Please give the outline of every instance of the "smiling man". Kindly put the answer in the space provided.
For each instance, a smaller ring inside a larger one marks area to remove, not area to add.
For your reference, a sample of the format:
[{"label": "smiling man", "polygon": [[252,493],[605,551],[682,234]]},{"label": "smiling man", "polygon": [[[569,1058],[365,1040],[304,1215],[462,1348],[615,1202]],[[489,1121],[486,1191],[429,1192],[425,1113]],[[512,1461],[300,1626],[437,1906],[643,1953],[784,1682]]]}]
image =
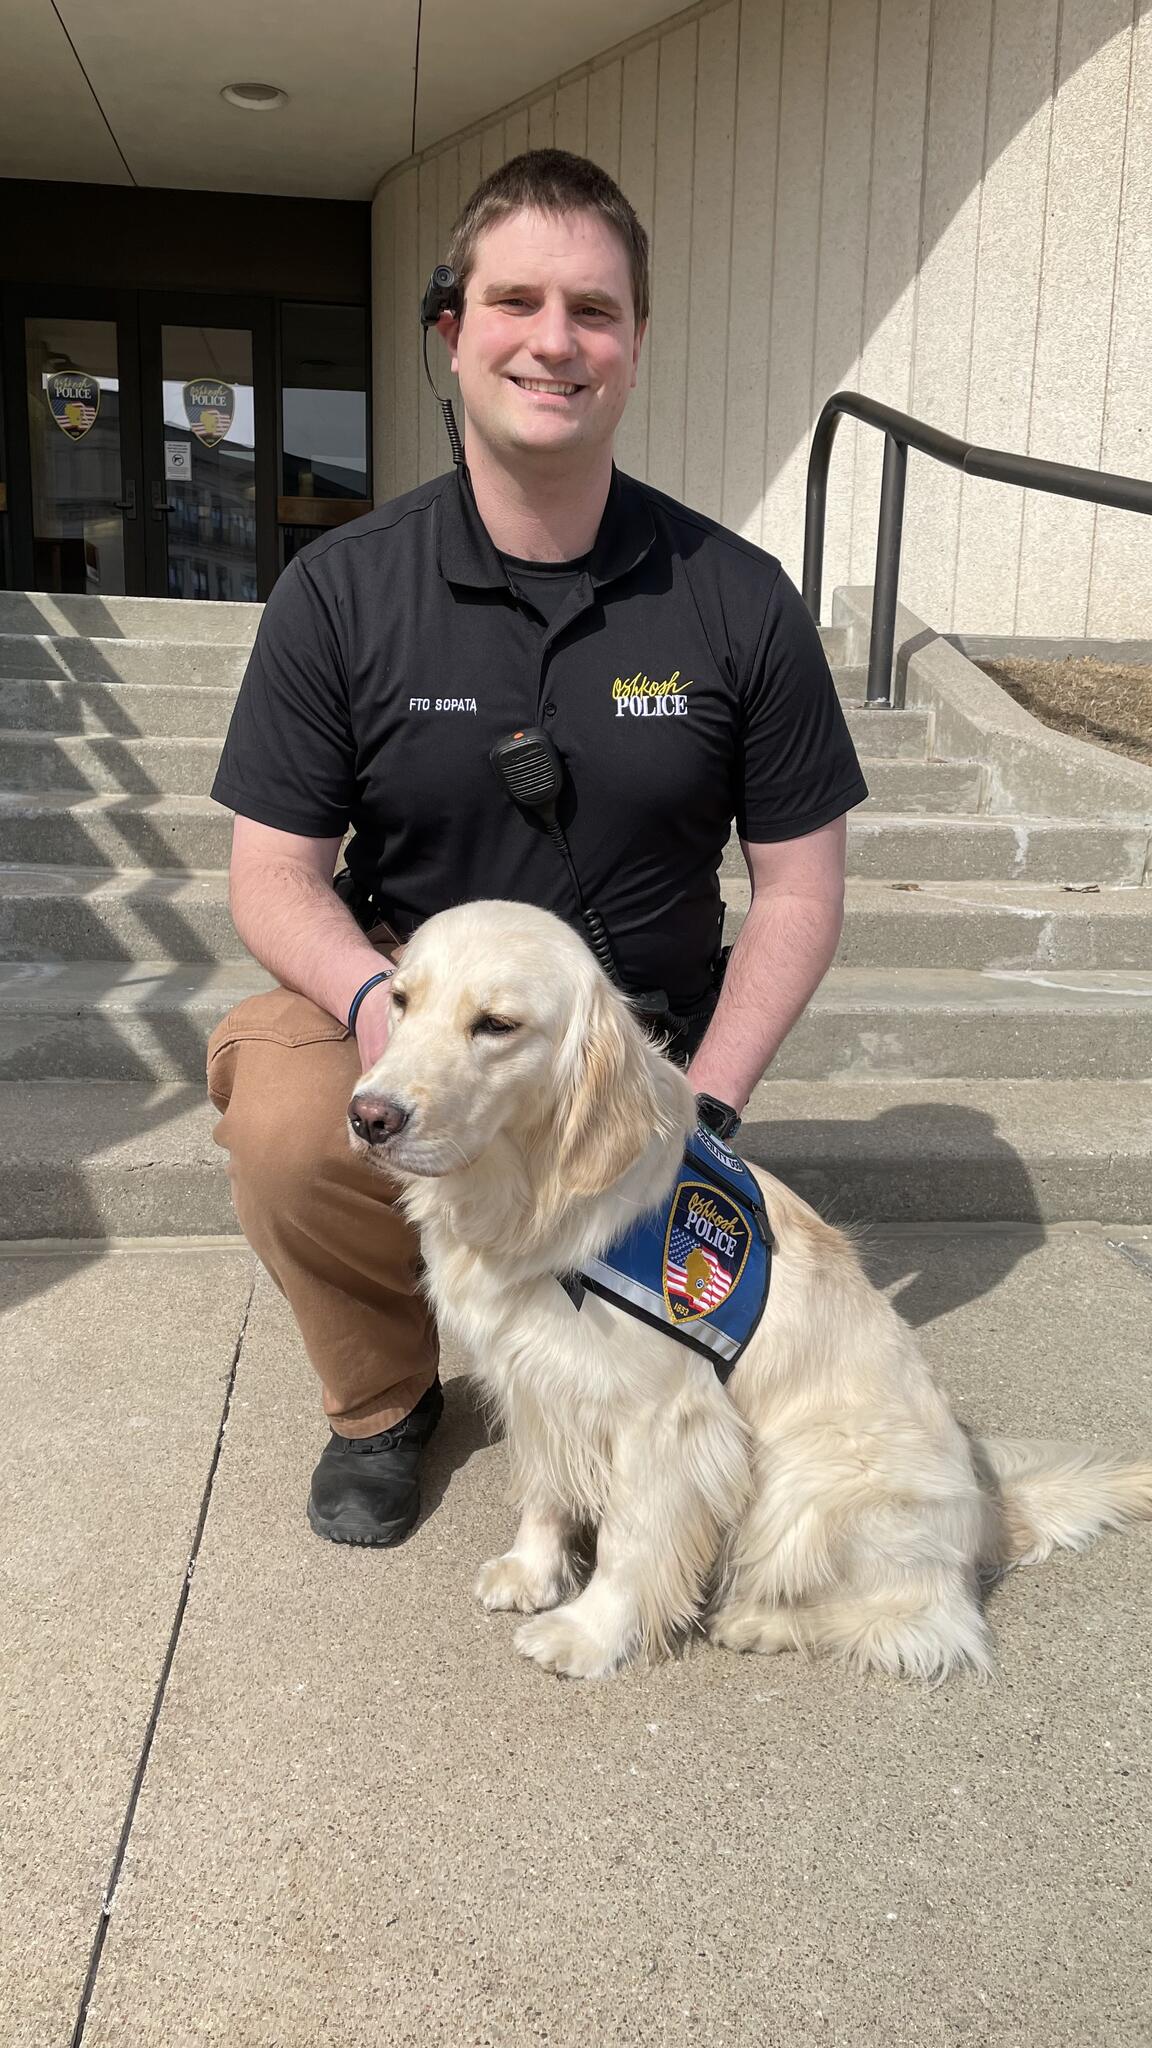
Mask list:
[{"label": "smiling man", "polygon": [[[291,1305],[321,1383],[331,1437],[313,1476],[307,1512],[319,1535],[376,1546],[398,1542],[418,1514],[417,1459],[441,1412],[435,1331],[418,1289],[419,1250],[384,1181],[350,1151],[344,1113],[355,1082],[388,1041],[390,959],[423,920],[453,903],[498,896],[539,904],[581,927],[572,873],[549,835],[508,797],[489,762],[492,747],[518,729],[542,727],[565,764],[560,816],[583,897],[601,916],[621,980],[685,1063],[711,1126],[725,1135],[832,960],[842,919],[846,811],[867,795],[814,624],[776,559],[614,467],[613,438],[635,380],[649,312],[648,239],[622,192],[596,165],[561,151],[519,156],[483,183],[463,211],[446,255],[458,281],[456,308],[439,319],[465,408],[465,465],[311,544],[281,577],[265,610],[212,793],[236,813],[230,899],[237,933],[280,986],[237,1007],[212,1035],[208,1075],[242,1228]],[[735,819],[752,883],[752,906],[725,970],[717,867]],[[333,888],[335,862],[350,825],[347,872]]]}]

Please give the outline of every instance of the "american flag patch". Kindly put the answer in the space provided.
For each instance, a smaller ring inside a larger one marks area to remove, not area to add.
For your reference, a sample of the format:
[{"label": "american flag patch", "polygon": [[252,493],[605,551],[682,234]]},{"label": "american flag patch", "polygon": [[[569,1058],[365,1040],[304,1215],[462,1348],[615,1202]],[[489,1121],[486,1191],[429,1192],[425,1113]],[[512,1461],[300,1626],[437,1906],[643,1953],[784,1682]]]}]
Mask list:
[{"label": "american flag patch", "polygon": [[669,1291],[690,1302],[699,1312],[714,1308],[725,1299],[732,1285],[732,1276],[712,1251],[699,1246],[686,1230],[673,1230],[669,1249],[666,1278]]}]

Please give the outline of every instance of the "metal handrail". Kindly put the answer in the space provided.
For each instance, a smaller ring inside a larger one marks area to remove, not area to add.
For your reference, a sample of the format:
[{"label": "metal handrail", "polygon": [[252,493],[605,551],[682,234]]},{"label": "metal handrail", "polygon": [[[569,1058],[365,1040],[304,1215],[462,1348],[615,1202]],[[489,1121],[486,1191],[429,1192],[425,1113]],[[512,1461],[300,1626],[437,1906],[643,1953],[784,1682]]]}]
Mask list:
[{"label": "metal handrail", "polygon": [[828,468],[839,417],[849,415],[884,432],[885,437],[866,701],[871,706],[890,706],[907,457],[909,446],[968,475],[1152,515],[1152,482],[970,444],[876,400],[852,391],[839,391],[825,403],[813,434],[808,470],[802,594],[813,617],[819,621],[822,587]]}]

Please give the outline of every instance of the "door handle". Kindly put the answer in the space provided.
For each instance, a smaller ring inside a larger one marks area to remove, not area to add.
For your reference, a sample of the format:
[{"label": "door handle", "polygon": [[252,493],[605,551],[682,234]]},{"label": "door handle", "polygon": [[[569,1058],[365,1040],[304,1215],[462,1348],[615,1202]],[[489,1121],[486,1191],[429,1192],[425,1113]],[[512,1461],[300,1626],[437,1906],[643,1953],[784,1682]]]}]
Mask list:
[{"label": "door handle", "polygon": [[172,502],[167,500],[165,493],[165,485],[163,481],[157,480],[152,482],[151,491],[151,499],[154,516],[158,519],[177,508]]},{"label": "door handle", "polygon": [[136,485],[134,478],[125,478],[123,486],[125,497],[114,501],[115,507],[123,511],[127,517],[133,518],[137,516]]}]

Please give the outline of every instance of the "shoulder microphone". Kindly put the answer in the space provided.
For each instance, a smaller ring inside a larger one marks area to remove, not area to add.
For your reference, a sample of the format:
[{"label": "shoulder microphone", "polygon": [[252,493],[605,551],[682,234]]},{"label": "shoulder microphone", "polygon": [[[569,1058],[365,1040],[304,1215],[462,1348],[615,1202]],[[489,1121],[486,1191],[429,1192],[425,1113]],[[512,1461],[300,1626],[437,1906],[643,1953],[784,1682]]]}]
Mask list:
[{"label": "shoulder microphone", "polygon": [[[558,822],[557,805],[564,783],[564,764],[551,738],[540,728],[524,728],[511,734],[491,748],[489,759],[507,793],[521,809],[537,815],[565,861],[575,894],[578,910],[590,947],[603,970],[618,987],[622,985],[606,928],[598,912],[586,904],[565,833]],[[653,990],[630,999],[643,1014],[662,1015],[669,1009],[666,992]]]}]

